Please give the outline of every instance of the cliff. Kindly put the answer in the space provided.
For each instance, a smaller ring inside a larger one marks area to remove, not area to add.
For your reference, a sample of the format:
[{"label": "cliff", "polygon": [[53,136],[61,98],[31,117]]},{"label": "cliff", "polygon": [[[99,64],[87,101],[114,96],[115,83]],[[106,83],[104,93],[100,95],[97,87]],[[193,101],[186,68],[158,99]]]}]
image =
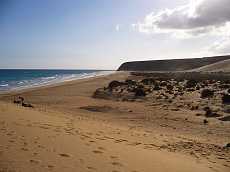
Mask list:
[{"label": "cliff", "polygon": [[121,65],[118,69],[118,71],[179,71],[190,70],[204,66],[213,64],[221,61],[230,59],[230,55],[225,55],[227,56],[220,56],[206,57],[200,58],[180,59],[161,60],[141,61],[126,62]]}]

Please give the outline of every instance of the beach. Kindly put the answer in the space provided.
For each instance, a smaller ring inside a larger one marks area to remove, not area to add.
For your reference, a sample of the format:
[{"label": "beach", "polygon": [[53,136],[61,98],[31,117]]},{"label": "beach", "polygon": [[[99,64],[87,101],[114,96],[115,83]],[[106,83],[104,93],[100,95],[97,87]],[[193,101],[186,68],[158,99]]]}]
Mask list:
[{"label": "beach", "polygon": [[[203,117],[195,115],[193,111],[182,108],[178,110],[171,108],[166,108],[161,102],[133,101],[122,101],[93,98],[94,91],[107,85],[114,80],[125,81],[130,74],[127,72],[118,72],[113,74],[65,82],[60,84],[22,90],[0,95],[0,171],[21,171],[25,172],[34,171],[79,171],[84,172],[88,171],[109,172],[151,172],[155,171],[164,172],[180,172],[198,171],[209,172],[213,171],[226,172],[230,170],[230,150],[224,146],[230,141],[230,126],[229,122],[223,122],[216,119],[210,119],[208,125],[204,125],[203,121]],[[14,98],[20,96],[31,104],[33,108],[24,107],[13,103]]]}]

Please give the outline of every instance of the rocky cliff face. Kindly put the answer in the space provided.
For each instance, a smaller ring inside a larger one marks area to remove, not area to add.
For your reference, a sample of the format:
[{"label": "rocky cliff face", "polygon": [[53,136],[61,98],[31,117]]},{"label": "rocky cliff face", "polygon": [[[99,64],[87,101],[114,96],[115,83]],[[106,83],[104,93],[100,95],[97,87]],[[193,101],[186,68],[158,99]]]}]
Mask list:
[{"label": "rocky cliff face", "polygon": [[119,68],[118,71],[179,71],[190,70],[215,63],[221,61],[225,60],[230,59],[230,55],[226,55],[228,56],[222,56],[206,57],[202,58],[182,59],[162,60],[142,61],[136,61],[123,63]]}]

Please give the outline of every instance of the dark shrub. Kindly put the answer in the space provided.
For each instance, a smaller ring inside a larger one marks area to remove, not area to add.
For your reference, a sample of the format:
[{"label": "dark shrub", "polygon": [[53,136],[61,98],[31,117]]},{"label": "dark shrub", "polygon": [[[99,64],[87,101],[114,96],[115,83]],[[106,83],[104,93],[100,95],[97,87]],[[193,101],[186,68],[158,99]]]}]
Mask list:
[{"label": "dark shrub", "polygon": [[200,86],[198,84],[196,87],[196,90],[200,90]]},{"label": "dark shrub", "polygon": [[153,89],[154,90],[161,90],[160,86],[158,86],[160,85],[156,83]]},{"label": "dark shrub", "polygon": [[214,93],[214,91],[209,89],[205,89],[203,90],[202,90],[201,94],[201,98],[204,98],[213,97]]},{"label": "dark shrub", "polygon": [[160,84],[160,86],[165,87],[163,86],[167,86],[167,82],[165,81],[161,81]]},{"label": "dark shrub", "polygon": [[191,92],[195,91],[195,89],[193,88],[187,88],[186,91]]},{"label": "dark shrub", "polygon": [[214,117],[219,117],[220,115],[212,111],[209,107],[205,107],[204,109],[206,113],[205,112],[205,116],[209,118]]},{"label": "dark shrub", "polygon": [[228,84],[223,84],[219,86],[219,87],[223,89],[226,89],[230,88],[230,85]]},{"label": "dark shrub", "polygon": [[111,91],[112,89],[117,87],[120,86],[124,85],[124,83],[114,80],[115,81],[111,81],[108,86],[108,87]]},{"label": "dark shrub", "polygon": [[128,79],[125,81],[126,84],[131,85],[136,85],[136,81]]},{"label": "dark shrub", "polygon": [[155,79],[151,78],[146,78],[144,79],[140,82],[146,85],[153,85],[155,83]]},{"label": "dark shrub", "polygon": [[169,84],[169,86],[168,84],[166,88],[168,89],[166,90],[173,90],[174,86],[173,86]]},{"label": "dark shrub", "polygon": [[191,88],[196,86],[197,85],[197,81],[195,80],[188,80],[186,83],[186,88]]},{"label": "dark shrub", "polygon": [[224,94],[222,98],[222,103],[225,104],[230,104],[230,95],[228,94]]},{"label": "dark shrub", "polygon": [[192,110],[198,110],[199,106],[198,105],[194,105],[189,109]]},{"label": "dark shrub", "polygon": [[143,97],[147,95],[146,94],[145,91],[141,88],[137,88],[135,91],[135,96],[139,97]]},{"label": "dark shrub", "polygon": [[93,97],[94,98],[100,98],[107,99],[111,98],[111,95],[112,93],[105,90],[103,89],[105,88],[99,88],[94,92]]},{"label": "dark shrub", "polygon": [[212,111],[209,107],[205,107],[204,109],[205,113],[205,116],[208,117],[212,115]]}]

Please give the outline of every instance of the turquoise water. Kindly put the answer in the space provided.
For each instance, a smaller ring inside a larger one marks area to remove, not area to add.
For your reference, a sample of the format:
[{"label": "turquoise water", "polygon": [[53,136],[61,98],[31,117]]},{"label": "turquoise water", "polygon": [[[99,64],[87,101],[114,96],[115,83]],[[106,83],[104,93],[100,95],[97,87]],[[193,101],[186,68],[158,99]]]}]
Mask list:
[{"label": "turquoise water", "polygon": [[26,88],[41,86],[56,83],[78,79],[92,77],[101,75],[105,75],[113,72],[112,71],[94,70],[43,70],[17,69],[0,69],[0,92]]}]

